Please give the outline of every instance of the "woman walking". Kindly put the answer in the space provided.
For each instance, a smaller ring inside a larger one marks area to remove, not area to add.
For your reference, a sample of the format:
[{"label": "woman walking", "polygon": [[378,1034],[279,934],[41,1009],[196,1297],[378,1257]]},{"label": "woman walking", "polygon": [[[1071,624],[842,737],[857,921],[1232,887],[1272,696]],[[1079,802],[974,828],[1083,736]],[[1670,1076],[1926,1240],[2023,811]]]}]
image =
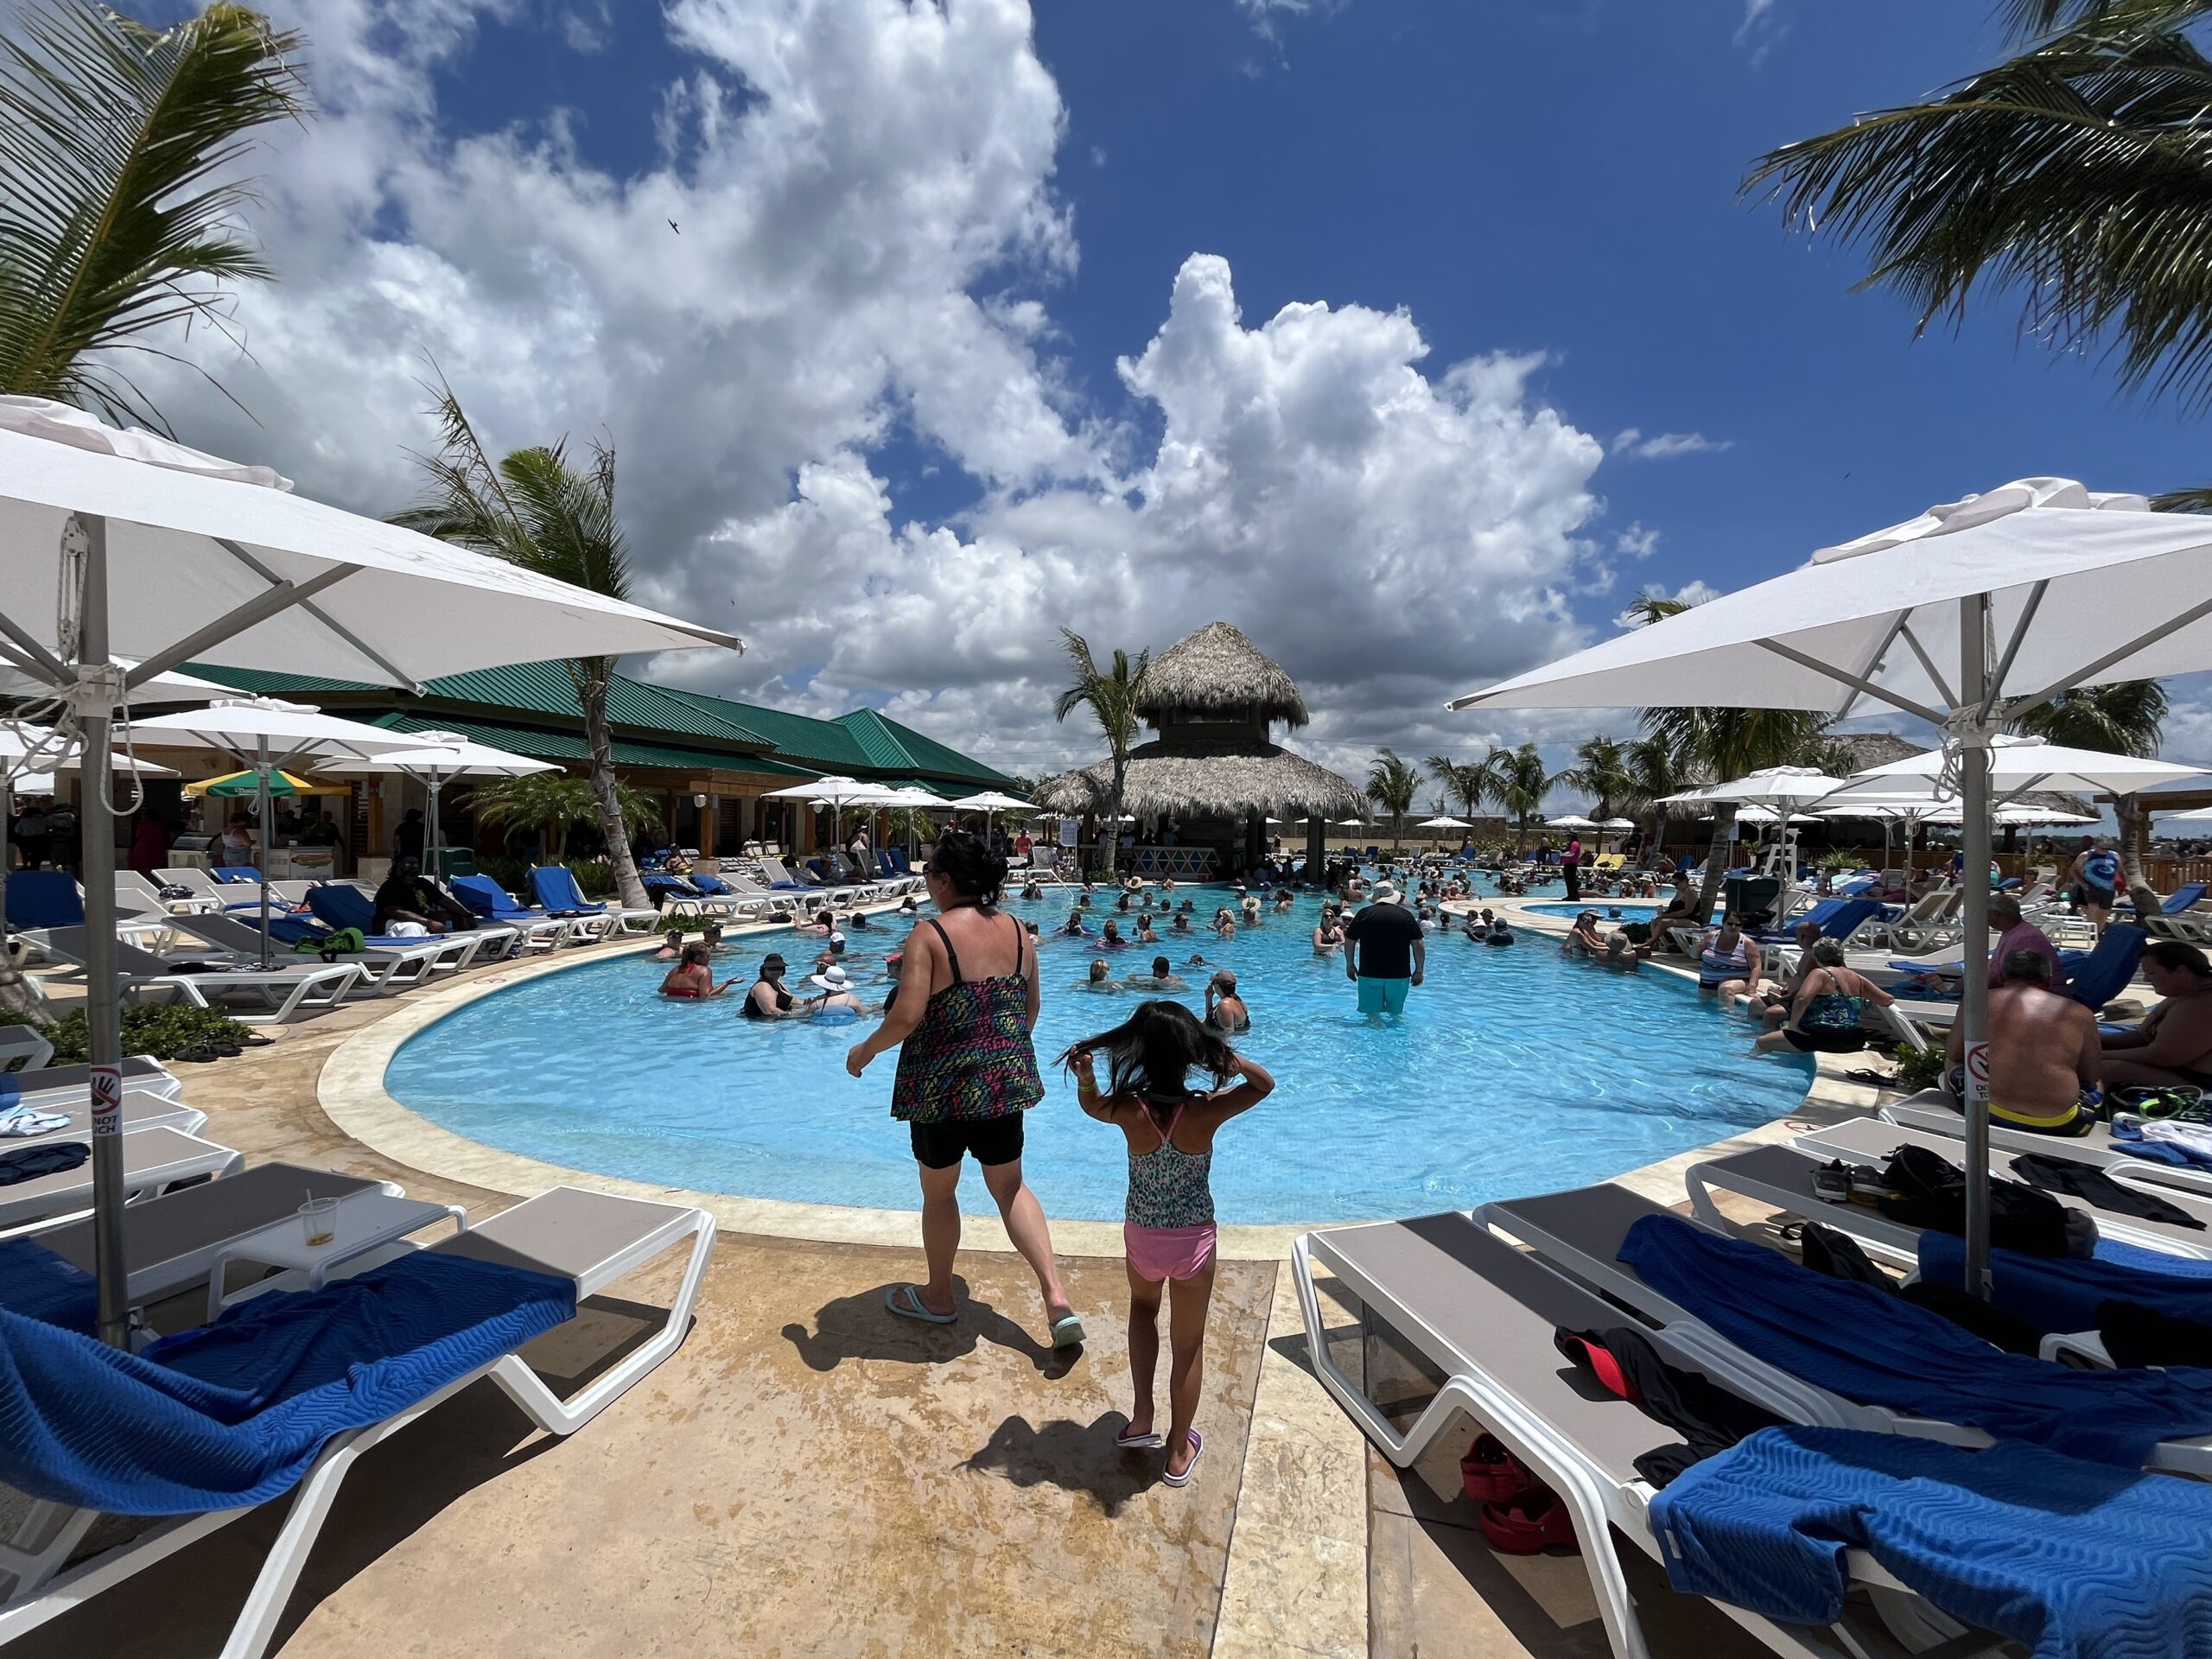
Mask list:
[{"label": "woman walking", "polygon": [[1012,1242],[1036,1273],[1054,1347],[1077,1346],[1085,1335],[1059,1281],[1046,1218],[1022,1178],[1023,1113],[1043,1096],[1031,1037],[1039,1001],[1036,957],[1020,923],[998,910],[1007,862],[970,831],[947,830],[925,866],[925,890],[940,915],[917,927],[904,945],[899,996],[875,1032],[848,1052],[847,1068],[855,1078],[887,1048],[900,1047],[891,1115],[908,1123],[923,1194],[922,1223],[928,1282],[895,1287],[886,1297],[893,1313],[931,1324],[950,1324],[958,1317],[951,1278],[962,1229],[957,1192],[963,1157],[974,1155]]},{"label": "woman walking", "polygon": [[[1240,1056],[1178,1002],[1158,999],[1142,1003],[1124,1025],[1073,1046],[1061,1058],[1076,1077],[1079,1103],[1087,1115],[1120,1128],[1127,1139],[1128,1179],[1124,1236],[1130,1293],[1130,1356],[1135,1395],[1128,1425],[1116,1441],[1124,1450],[1166,1448],[1165,1483],[1177,1488],[1189,1483],[1204,1446],[1194,1421],[1201,1389],[1203,1344],[1215,1273],[1216,1222],[1209,1176],[1215,1136],[1224,1122],[1268,1096],[1274,1082],[1262,1066]],[[1169,1431],[1164,1438],[1155,1428],[1154,1380],[1160,1349],[1158,1319],[1163,1295],[1171,1281]],[[1096,1056],[1108,1059],[1108,1081],[1103,1090],[1096,1077]],[[1193,1093],[1189,1085],[1192,1071],[1201,1071],[1208,1088]]]}]

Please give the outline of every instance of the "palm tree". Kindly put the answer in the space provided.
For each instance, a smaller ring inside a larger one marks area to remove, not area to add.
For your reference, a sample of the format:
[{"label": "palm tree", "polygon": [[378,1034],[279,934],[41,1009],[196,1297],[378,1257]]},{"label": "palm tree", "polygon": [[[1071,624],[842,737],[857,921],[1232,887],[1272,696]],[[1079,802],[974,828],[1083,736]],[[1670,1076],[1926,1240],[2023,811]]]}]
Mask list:
[{"label": "palm tree", "polygon": [[[549,857],[556,855],[571,825],[599,820],[599,798],[590,780],[558,772],[545,772],[487,781],[476,785],[470,794],[470,805],[479,823],[488,824],[519,824],[542,832]],[[623,818],[625,844],[630,832],[664,828],[663,803],[658,797],[628,784],[617,783],[615,797]]]},{"label": "palm tree", "polygon": [[1649,811],[1651,817],[1651,836],[1655,847],[1663,842],[1662,823],[1672,812],[1661,803],[1692,786],[1670,745],[1662,737],[1646,734],[1626,744],[1624,750],[1625,770],[1630,780],[1630,798],[1638,804],[1631,816]]},{"label": "palm tree", "polygon": [[1490,780],[1489,796],[1516,823],[1517,854],[1524,851],[1528,831],[1541,811],[1542,800],[1554,780],[1547,772],[1536,745],[1526,741],[1515,749],[1492,748],[1482,766]]},{"label": "palm tree", "polygon": [[[2204,0],[2007,0],[2016,54],[1918,103],[1863,116],[1848,126],[1771,150],[1753,164],[1744,189],[1781,204],[1789,225],[1869,249],[1871,270],[1862,286],[1888,286],[1918,308],[1921,329],[1942,316],[1958,324],[1974,285],[2016,289],[2022,297],[2021,330],[2070,351],[2107,339],[2117,347],[2121,385],[2200,408],[2212,403],[2212,199],[2204,188],[2205,143],[2212,134],[2212,66],[2190,36],[2209,11]],[[2175,492],[2158,505],[2201,510],[2212,505],[2212,490]]]},{"label": "palm tree", "polygon": [[218,3],[168,30],[156,30],[87,0],[46,0],[16,18],[17,36],[0,43],[0,166],[9,182],[0,199],[0,391],[86,404],[118,420],[161,423],[114,359],[126,350],[170,357],[173,324],[229,326],[229,285],[274,276],[240,226],[239,210],[254,198],[239,166],[260,126],[304,113],[303,86],[290,61],[300,39],[241,5]]},{"label": "palm tree", "polygon": [[[2158,753],[2169,705],[2164,688],[2158,681],[2132,681],[2079,689],[2063,693],[2024,715],[2018,723],[2021,731],[2066,746],[2151,758]],[[2154,914],[2161,900],[2141,871],[2138,851],[2141,813],[2137,795],[2116,797],[2114,808],[2123,875],[2139,915]]]},{"label": "palm tree", "polygon": [[1558,773],[1551,782],[1594,798],[1592,817],[1602,822],[1641,808],[1628,758],[1629,746],[1608,735],[1599,734],[1586,739],[1575,750],[1576,765]]},{"label": "palm tree", "polygon": [[1078,708],[1089,708],[1109,746],[1111,777],[1107,803],[1107,823],[1102,835],[1107,874],[1115,871],[1128,755],[1140,734],[1138,707],[1142,699],[1150,667],[1149,650],[1141,651],[1133,663],[1125,650],[1115,650],[1108,670],[1101,671],[1084,638],[1064,626],[1059,632],[1075,675],[1072,683],[1055,698],[1055,719],[1063,721]]},{"label": "palm tree", "polygon": [[1494,789],[1491,759],[1459,764],[1441,754],[1430,756],[1424,764],[1433,779],[1442,785],[1451,803],[1459,806],[1463,815],[1471,820],[1481,814]]},{"label": "palm tree", "polygon": [[1404,817],[1414,806],[1421,773],[1414,765],[1385,747],[1371,765],[1364,793],[1389,816],[1392,823],[1394,858],[1400,850]]},{"label": "palm tree", "polygon": [[[425,499],[394,518],[397,523],[601,594],[625,601],[630,597],[626,541],[613,510],[615,454],[595,443],[588,472],[569,463],[564,443],[514,450],[493,464],[451,390],[441,384],[434,410],[444,439],[437,454],[418,457],[428,476]],[[595,656],[565,662],[582,712],[589,757],[589,782],[620,899],[626,907],[644,908],[649,904],[632,856],[614,772],[606,701],[616,659]]]}]

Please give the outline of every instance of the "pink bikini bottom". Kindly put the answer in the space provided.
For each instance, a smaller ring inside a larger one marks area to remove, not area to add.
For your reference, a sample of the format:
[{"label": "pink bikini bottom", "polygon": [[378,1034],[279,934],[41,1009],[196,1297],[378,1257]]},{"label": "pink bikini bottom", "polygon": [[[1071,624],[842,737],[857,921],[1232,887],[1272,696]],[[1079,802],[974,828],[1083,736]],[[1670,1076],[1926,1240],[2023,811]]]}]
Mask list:
[{"label": "pink bikini bottom", "polygon": [[1154,1228],[1125,1222],[1125,1247],[1129,1265],[1139,1277],[1149,1282],[1186,1280],[1194,1276],[1212,1260],[1216,1241],[1216,1225],[1211,1223],[1184,1227]]}]

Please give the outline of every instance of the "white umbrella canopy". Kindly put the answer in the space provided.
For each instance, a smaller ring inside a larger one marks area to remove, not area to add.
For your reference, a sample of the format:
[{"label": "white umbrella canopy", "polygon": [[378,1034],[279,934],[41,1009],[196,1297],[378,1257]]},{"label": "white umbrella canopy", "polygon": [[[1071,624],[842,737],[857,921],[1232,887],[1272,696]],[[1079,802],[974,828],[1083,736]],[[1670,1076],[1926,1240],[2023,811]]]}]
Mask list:
[{"label": "white umbrella canopy", "polygon": [[[1698,705],[1823,710],[1841,716],[1866,698],[1918,715],[1942,728],[1955,763],[1969,863],[1988,859],[1991,741],[2069,688],[2183,673],[2212,666],[2212,524],[2195,515],[2153,513],[2142,495],[2093,493],[2071,480],[2028,479],[1943,505],[1850,543],[1816,550],[1805,566],[1453,701],[1452,708],[1579,708]],[[1968,1046],[1967,1284],[1976,1294],[1987,1293],[1986,890],[1981,882],[1967,883],[1962,920],[1967,956],[1961,1025]]]},{"label": "white umbrella canopy", "polygon": [[1760,804],[1789,809],[1825,798],[1847,786],[1847,780],[1834,778],[1811,767],[1783,766],[1758,770],[1734,779],[1707,785],[1676,799],[1690,798],[1700,801]]},{"label": "white umbrella canopy", "polygon": [[[2075,748],[2050,743],[2035,736],[1997,734],[1991,737],[1988,749],[1990,781],[1993,794],[2006,796],[2031,791],[2135,792],[2145,788],[2202,775],[2206,769],[2139,757]],[[1933,750],[1855,774],[1832,795],[1833,804],[1842,804],[1855,793],[1882,794],[1920,782],[1935,784],[1946,774],[1945,755]]]},{"label": "white umbrella canopy", "polygon": [[1032,803],[999,791],[985,791],[943,804],[960,810],[968,811],[981,810],[991,815],[998,811],[1031,810]]},{"label": "white umbrella canopy", "polygon": [[1547,820],[1545,823],[1548,828],[1572,830],[1594,830],[1600,827],[1595,821],[1579,815],[1569,814]]},{"label": "white umbrella canopy", "polygon": [[1751,804],[1741,807],[1736,816],[1738,823],[1758,825],[1769,825],[1785,822],[1791,824],[1804,824],[1821,822],[1819,817],[1794,811],[1785,815],[1773,807],[1761,804]]},{"label": "white umbrella canopy", "polygon": [[[132,702],[141,705],[162,705],[181,702],[201,702],[238,696],[238,690],[174,669],[154,675],[132,688]],[[46,679],[0,661],[0,696],[35,700],[51,696],[51,686]],[[114,659],[127,671],[139,666],[135,659],[118,657]]]},{"label": "white umbrella canopy", "polygon": [[461,734],[435,729],[394,734],[422,747],[365,758],[315,759],[312,769],[332,775],[404,776],[423,785],[429,804],[425,857],[428,868],[440,869],[433,855],[442,845],[441,809],[442,791],[448,783],[462,777],[518,777],[559,770],[556,764],[474,741]]},{"label": "white umbrella canopy", "polygon": [[[143,432],[120,432],[67,405],[14,397],[0,400],[0,658],[61,701],[96,774],[106,769],[112,721],[137,692],[188,659],[418,689],[422,681],[531,658],[564,658],[739,644],[733,637],[594,594],[385,523],[295,496],[273,472],[220,461]],[[99,1335],[111,1344],[127,1342],[118,984],[116,969],[113,819],[105,791],[90,791],[81,817],[88,944],[86,1000]]]},{"label": "white umbrella canopy", "polygon": [[1614,817],[1603,821],[1599,827],[1609,831],[1627,831],[1635,830],[1639,827],[1634,820],[1624,817]]},{"label": "white umbrella canopy", "polygon": [[1416,827],[1427,830],[1467,829],[1472,827],[1465,822],[1449,816],[1440,816],[1423,822]]}]

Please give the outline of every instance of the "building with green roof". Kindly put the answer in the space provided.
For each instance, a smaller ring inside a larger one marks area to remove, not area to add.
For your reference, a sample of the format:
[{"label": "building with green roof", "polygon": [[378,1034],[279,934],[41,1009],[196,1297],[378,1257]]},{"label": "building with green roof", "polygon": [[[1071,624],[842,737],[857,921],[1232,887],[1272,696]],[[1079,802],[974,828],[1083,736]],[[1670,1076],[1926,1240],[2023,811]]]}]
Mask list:
[{"label": "building with green roof", "polygon": [[[625,783],[664,797],[670,831],[679,843],[731,854],[753,837],[810,849],[816,827],[800,803],[762,798],[803,779],[840,774],[893,787],[918,786],[946,798],[1015,787],[1014,779],[867,707],[827,721],[617,675],[611,679],[606,702],[617,773]],[[190,671],[250,693],[312,703],[332,713],[404,731],[451,729],[478,741],[582,772],[588,761],[582,709],[564,664],[546,660],[429,680],[417,694],[355,682],[203,664],[190,664]],[[386,835],[383,798],[364,786],[365,811],[355,814],[357,851],[377,849]],[[445,813],[449,830],[466,819],[465,793],[449,791]]]}]

